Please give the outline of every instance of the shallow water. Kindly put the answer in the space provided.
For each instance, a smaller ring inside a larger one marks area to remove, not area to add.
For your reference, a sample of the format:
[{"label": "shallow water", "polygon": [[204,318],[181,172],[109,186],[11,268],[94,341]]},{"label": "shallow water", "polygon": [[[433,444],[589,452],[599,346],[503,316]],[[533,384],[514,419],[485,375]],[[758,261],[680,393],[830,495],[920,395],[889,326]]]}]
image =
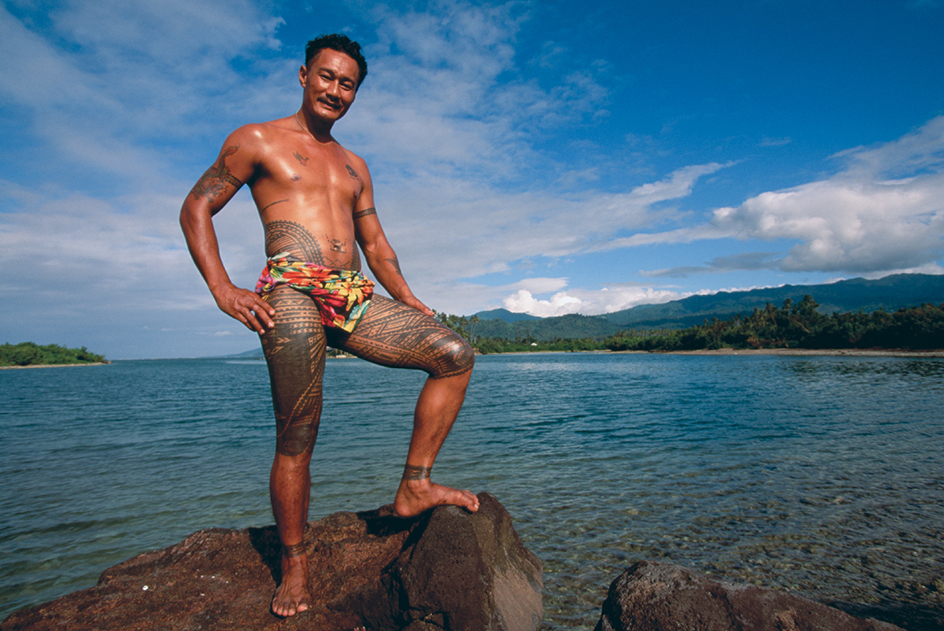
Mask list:
[{"label": "shallow water", "polygon": [[[435,467],[438,482],[494,493],[510,512],[526,546],[545,562],[545,629],[593,628],[609,583],[636,559],[662,559],[731,581],[748,581],[822,600],[859,604],[910,628],[944,628],[944,441],[940,423],[944,406],[944,360],[929,358],[682,356],[623,354],[545,354],[479,357],[466,405]],[[251,360],[118,361],[109,366],[0,371],[0,440],[5,456],[0,464],[0,616],[94,584],[102,570],[140,552],[170,545],[201,528],[262,526],[271,523],[266,482],[274,440],[265,363]],[[339,510],[371,509],[392,500],[409,438],[413,405],[424,376],[347,359],[330,361],[326,376],[326,407],[313,467],[312,520]]]}]

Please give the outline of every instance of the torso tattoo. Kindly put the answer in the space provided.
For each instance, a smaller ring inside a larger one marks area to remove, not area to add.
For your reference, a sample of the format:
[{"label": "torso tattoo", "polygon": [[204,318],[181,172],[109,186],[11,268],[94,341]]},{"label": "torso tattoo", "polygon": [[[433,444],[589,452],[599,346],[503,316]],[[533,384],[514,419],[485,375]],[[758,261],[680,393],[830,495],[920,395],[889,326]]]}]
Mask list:
[{"label": "torso tattoo", "polygon": [[325,237],[329,244],[332,251],[340,253],[346,253],[346,246],[347,242],[344,240],[334,239],[327,235]]},{"label": "torso tattoo", "polygon": [[281,220],[277,220],[265,224],[265,245],[266,253],[270,256],[283,252],[291,252],[305,261],[321,265],[325,265],[320,242],[303,226],[295,222]]},{"label": "torso tattoo", "polygon": [[268,257],[283,252],[291,253],[303,261],[326,267],[341,269],[360,270],[360,257],[356,244],[348,254],[348,240],[336,239],[326,235],[323,241],[318,239],[302,224],[285,220],[275,220],[265,224],[265,247]]}]

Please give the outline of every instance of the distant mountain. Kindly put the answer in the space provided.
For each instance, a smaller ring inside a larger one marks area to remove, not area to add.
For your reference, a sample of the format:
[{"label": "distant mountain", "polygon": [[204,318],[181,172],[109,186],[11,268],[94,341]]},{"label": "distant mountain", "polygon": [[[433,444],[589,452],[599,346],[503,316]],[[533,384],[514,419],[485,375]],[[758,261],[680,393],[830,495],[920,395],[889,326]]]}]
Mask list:
[{"label": "distant mountain", "polygon": [[503,308],[500,308],[492,310],[479,312],[475,314],[480,320],[486,320],[499,319],[508,323],[512,323],[524,320],[540,320],[543,318],[524,313],[515,313]]},{"label": "distant mountain", "polygon": [[261,346],[257,346],[256,348],[240,353],[224,356],[224,358],[231,359],[264,359],[264,354]]},{"label": "distant mountain", "polygon": [[479,313],[480,321],[474,325],[469,324],[469,331],[474,338],[531,339],[538,341],[551,341],[557,338],[564,339],[602,338],[614,335],[621,327],[600,316],[587,316],[575,314],[546,318],[519,319],[511,323],[501,319],[483,319]]},{"label": "distant mountain", "polygon": [[898,274],[871,281],[860,278],[820,285],[786,285],[779,287],[737,292],[721,292],[711,295],[695,296],[659,305],[644,305],[602,316],[622,328],[685,328],[715,317],[723,319],[762,308],[768,303],[780,307],[787,298],[797,303],[806,295],[810,295],[819,305],[819,311],[826,314],[854,311],[872,312],[880,309],[890,312],[925,303],[944,304],[944,275]]},{"label": "distant mountain", "polygon": [[875,280],[855,279],[820,285],[786,285],[781,287],[694,296],[662,304],[642,305],[618,312],[597,316],[570,315],[548,318],[538,318],[501,309],[478,313],[479,321],[472,334],[477,337],[513,339],[531,337],[537,340],[596,338],[606,337],[622,329],[681,329],[702,323],[713,318],[724,319],[765,307],[767,303],[780,307],[787,298],[797,303],[806,295],[811,295],[823,313],[858,311],[872,312],[881,309],[890,312],[925,303],[944,304],[944,275],[898,274]]}]

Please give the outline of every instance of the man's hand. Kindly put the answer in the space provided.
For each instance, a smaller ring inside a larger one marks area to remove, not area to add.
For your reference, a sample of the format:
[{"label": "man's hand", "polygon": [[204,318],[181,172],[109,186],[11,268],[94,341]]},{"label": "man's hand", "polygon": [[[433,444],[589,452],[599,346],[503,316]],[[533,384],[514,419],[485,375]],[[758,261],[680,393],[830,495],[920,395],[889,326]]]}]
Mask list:
[{"label": "man's hand", "polygon": [[413,295],[410,295],[405,297],[400,298],[399,301],[407,305],[419,310],[429,316],[435,317],[435,313]]},{"label": "man's hand", "polygon": [[241,322],[248,328],[255,331],[261,335],[275,326],[272,318],[275,314],[275,309],[254,292],[231,285],[213,294],[220,309],[228,315]]}]

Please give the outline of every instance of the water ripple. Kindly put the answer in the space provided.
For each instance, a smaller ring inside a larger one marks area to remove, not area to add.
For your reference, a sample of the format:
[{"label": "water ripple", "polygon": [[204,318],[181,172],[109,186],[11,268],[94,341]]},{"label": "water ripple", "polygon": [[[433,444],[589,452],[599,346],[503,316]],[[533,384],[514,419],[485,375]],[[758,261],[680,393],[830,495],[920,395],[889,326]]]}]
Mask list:
[{"label": "water ripple", "polygon": [[[663,559],[728,580],[752,582],[817,598],[900,612],[912,628],[940,628],[944,613],[944,435],[939,424],[944,403],[944,360],[907,358],[709,357],[642,355],[559,354],[479,357],[466,405],[435,467],[440,482],[494,493],[510,511],[523,540],[545,563],[545,629],[593,628],[610,581],[636,559]],[[101,570],[142,551],[170,545],[200,528],[261,526],[270,523],[266,480],[274,442],[265,363],[223,360],[115,362],[111,366],[1,372],[0,440],[7,456],[0,464],[0,615],[94,584]],[[328,363],[324,417],[312,467],[312,520],[336,511],[369,509],[390,501],[400,475],[421,376],[342,359]],[[343,384],[365,383],[355,398]]]}]

